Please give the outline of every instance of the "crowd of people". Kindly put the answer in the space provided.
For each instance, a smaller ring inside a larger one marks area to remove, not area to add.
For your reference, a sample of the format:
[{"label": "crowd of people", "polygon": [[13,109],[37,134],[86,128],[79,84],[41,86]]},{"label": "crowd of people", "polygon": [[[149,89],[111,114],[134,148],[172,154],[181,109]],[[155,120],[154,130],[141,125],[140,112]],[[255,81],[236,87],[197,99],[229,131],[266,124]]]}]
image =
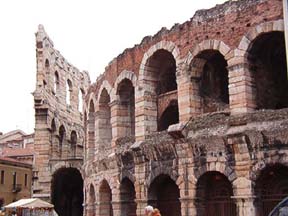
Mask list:
[{"label": "crowd of people", "polygon": [[153,207],[149,205],[145,207],[145,216],[161,216],[159,209],[155,208],[153,208]]}]

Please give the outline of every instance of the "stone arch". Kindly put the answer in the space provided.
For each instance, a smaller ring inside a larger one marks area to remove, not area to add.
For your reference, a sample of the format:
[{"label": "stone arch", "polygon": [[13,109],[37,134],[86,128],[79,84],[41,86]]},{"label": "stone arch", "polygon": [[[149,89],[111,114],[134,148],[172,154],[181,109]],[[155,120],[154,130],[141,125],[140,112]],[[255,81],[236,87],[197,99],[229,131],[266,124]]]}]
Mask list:
[{"label": "stone arch", "polygon": [[87,120],[86,121],[86,125],[84,126],[86,130],[87,142],[87,147],[86,145],[87,150],[86,153],[87,153],[86,157],[88,160],[92,160],[94,158],[95,146],[96,145],[95,138],[95,129],[96,125],[95,110],[96,109],[95,106],[93,94],[91,94],[89,99]]},{"label": "stone arch", "polygon": [[58,128],[54,117],[51,121],[50,126],[51,124],[50,129],[50,146],[51,150],[50,155],[51,153],[52,158],[60,156],[59,155],[59,138],[58,140],[59,131],[56,129]]},{"label": "stone arch", "polygon": [[67,79],[66,86],[66,104],[67,104],[71,106],[73,102],[73,84],[71,80],[72,79]]},{"label": "stone arch", "polygon": [[63,151],[66,149],[67,135],[67,131],[64,125],[62,123],[59,128],[58,135],[59,133],[59,150],[58,148],[59,154],[60,159],[63,156],[65,155],[62,153],[66,153]]},{"label": "stone arch", "polygon": [[288,101],[287,103],[288,95],[287,71],[286,54],[284,28],[283,20],[278,20],[276,21],[266,22],[252,28],[245,34],[241,40],[238,47],[238,52],[246,66],[252,81],[254,84],[252,89],[254,108],[259,109],[280,109],[288,107]]},{"label": "stone arch", "polygon": [[197,215],[216,215],[223,216],[227,215],[236,216],[236,205],[232,199],[233,195],[233,191],[232,182],[228,179],[226,175],[220,172],[216,171],[207,171],[200,176],[197,180],[196,189],[196,202],[195,202],[197,210]]},{"label": "stone arch", "polygon": [[260,172],[255,182],[254,189],[254,195],[259,198],[257,201],[257,215],[268,215],[278,203],[286,197],[288,196],[288,167],[282,164],[278,163],[270,163],[265,166]]},{"label": "stone arch", "polygon": [[[238,46],[238,49],[243,51],[245,52],[239,52],[239,55],[237,56],[247,56],[250,44],[253,41],[260,35],[264,33],[266,33],[274,31],[279,31],[283,32],[284,30],[284,22],[282,19],[274,21],[266,22],[265,22],[251,28],[249,30],[242,38]],[[248,63],[244,61],[243,63]]]},{"label": "stone arch", "polygon": [[106,90],[111,99],[112,102],[115,98],[114,90],[113,89],[107,80],[104,80],[101,85],[98,92],[96,99],[97,102],[99,103],[101,92],[102,94],[103,89],[107,89]]},{"label": "stone arch", "polygon": [[178,47],[173,42],[164,40],[162,41],[161,41],[149,48],[149,49],[144,55],[141,62],[139,73],[139,81],[144,79],[145,73],[145,66],[148,59],[157,51],[162,49],[172,53],[173,56],[176,62],[176,67],[180,62],[180,51]]},{"label": "stone arch", "polygon": [[112,102],[111,94],[111,90],[113,89],[107,90],[103,82],[103,86],[100,90],[98,95],[97,106],[96,128],[97,135],[96,136],[97,141],[96,142],[97,147],[95,148],[99,151],[111,148],[112,141],[112,137],[111,110],[111,100]]},{"label": "stone arch", "polygon": [[135,183],[136,179],[135,177],[130,171],[126,170],[122,170],[122,172],[120,174],[119,178],[120,182],[125,178],[129,179],[132,183]]},{"label": "stone arch", "polygon": [[87,194],[88,195],[87,202],[87,216],[95,216],[96,214],[96,191],[94,186],[93,183],[90,183],[88,187]]},{"label": "stone arch", "polygon": [[[172,42],[163,40],[152,46],[143,56],[139,70],[138,85],[136,89],[136,109],[139,110],[139,114],[136,118],[136,127],[138,127],[139,134],[140,136],[151,132],[159,131],[159,127],[158,122],[160,117],[159,112],[161,106],[168,100],[177,99],[177,91],[178,87],[177,84],[176,75],[177,69],[180,63],[180,52],[177,46]],[[148,119],[146,120],[143,123],[143,119]],[[147,109],[147,112],[143,111]],[[142,103],[145,101],[147,103]]]},{"label": "stone arch", "polygon": [[76,157],[77,155],[77,147],[79,136],[78,136],[76,131],[74,130],[72,130],[70,134],[70,153],[69,155],[73,156],[71,157]]},{"label": "stone arch", "polygon": [[[205,40],[193,47],[189,52],[184,61],[187,65],[189,65],[191,64],[194,57],[203,51],[208,50],[216,50],[220,52],[224,57],[227,61],[228,60],[230,59],[228,54],[231,50],[231,48],[226,44],[222,41],[211,39],[209,40]],[[193,70],[191,76],[197,75],[198,74],[193,74]]]},{"label": "stone arch", "polygon": [[229,73],[227,68],[228,64],[227,59],[230,58],[231,48],[222,41],[214,40],[206,40],[196,45],[188,54],[185,61],[188,66],[188,74],[186,75],[191,81],[192,88],[195,90],[191,96],[197,105],[194,106],[201,107],[202,112],[206,113],[224,110],[229,108],[229,80],[228,75]]},{"label": "stone arch", "polygon": [[[84,108],[86,110],[90,110],[90,102],[93,101],[94,106],[96,105],[96,97],[93,91],[91,94],[90,92],[89,98],[87,102],[89,102],[87,103],[89,104],[85,103]],[[97,108],[93,107],[94,109],[95,111],[96,109]]]},{"label": "stone arch", "polygon": [[134,75],[134,81],[128,76],[132,76],[134,74],[127,74],[126,72],[126,77],[124,76],[125,72],[117,81],[117,83],[115,83],[115,87],[117,102],[113,104],[112,108],[116,114],[115,116],[114,114],[114,121],[113,127],[115,132],[116,130],[115,137],[118,137],[117,138],[129,136],[134,137],[135,135],[135,90],[136,78]]},{"label": "stone arch", "polygon": [[112,189],[107,180],[105,179],[103,179],[99,184],[99,215],[102,216],[113,216],[112,198]]},{"label": "stone arch", "polygon": [[53,76],[53,91],[56,96],[59,96],[60,94],[60,75],[58,71],[56,69]]},{"label": "stone arch", "polygon": [[136,197],[136,193],[134,183],[129,178],[125,177],[121,180],[120,185],[119,192],[121,205],[120,206],[121,215],[127,215],[136,216],[136,213],[137,205],[135,201]]},{"label": "stone arch", "polygon": [[118,76],[115,82],[114,83],[114,89],[117,90],[119,84],[122,80],[126,79],[130,80],[134,87],[136,87],[137,83],[137,76],[134,72],[126,70],[123,70]]},{"label": "stone arch", "polygon": [[178,173],[171,168],[167,168],[162,166],[159,166],[157,167],[151,171],[146,181],[147,188],[149,188],[151,184],[155,179],[156,178],[161,175],[166,175],[170,177],[173,181],[177,182],[178,176],[179,176]]},{"label": "stone arch", "polygon": [[179,186],[176,183],[176,181],[166,174],[161,174],[156,177],[155,177],[151,183],[148,188],[148,195],[147,193],[148,200],[148,204],[159,209],[161,213],[161,214],[169,216],[180,216],[181,214],[180,192]]},{"label": "stone arch", "polygon": [[79,215],[83,215],[83,205],[82,207],[83,199],[83,177],[81,173],[77,168],[71,167],[63,167],[57,169],[53,172],[51,184],[51,193],[52,203],[54,204],[56,212],[60,215],[64,216],[68,216],[72,214]]},{"label": "stone arch", "polygon": [[232,167],[228,165],[223,162],[209,162],[211,163],[206,163],[197,168],[197,172],[194,172],[195,178],[198,179],[205,173],[208,172],[212,172],[212,171],[221,173],[227,177],[230,182],[233,182],[236,178],[237,177],[233,168],[234,167]]}]

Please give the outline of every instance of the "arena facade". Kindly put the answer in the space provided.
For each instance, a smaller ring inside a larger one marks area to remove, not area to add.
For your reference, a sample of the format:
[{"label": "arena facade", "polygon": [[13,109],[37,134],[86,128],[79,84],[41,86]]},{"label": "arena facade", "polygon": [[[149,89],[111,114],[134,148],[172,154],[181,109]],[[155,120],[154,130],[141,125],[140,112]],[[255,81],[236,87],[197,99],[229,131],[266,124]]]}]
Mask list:
[{"label": "arena facade", "polygon": [[36,90],[34,91],[35,113],[35,158],[33,196],[51,200],[60,216],[80,215],[91,216],[137,216],[144,215],[144,208],[148,203],[160,209],[163,216],[206,216],[210,215],[225,216],[266,216],[282,198],[288,195],[288,88],[282,0],[232,0],[207,10],[200,10],[188,21],[182,24],[176,24],[169,30],[163,27],[156,35],[144,37],[141,43],[125,50],[122,54],[112,60],[95,82],[91,83],[87,72],[81,72],[66,60],[55,47],[41,24],[36,34],[37,74]]}]

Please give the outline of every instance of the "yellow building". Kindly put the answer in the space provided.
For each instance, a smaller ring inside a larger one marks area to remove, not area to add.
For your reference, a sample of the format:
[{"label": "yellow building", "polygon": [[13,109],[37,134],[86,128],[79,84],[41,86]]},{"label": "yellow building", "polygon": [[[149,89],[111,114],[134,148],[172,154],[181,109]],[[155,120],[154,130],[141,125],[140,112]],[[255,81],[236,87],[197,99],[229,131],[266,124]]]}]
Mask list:
[{"label": "yellow building", "polygon": [[27,198],[31,197],[32,174],[32,165],[25,163],[17,161],[17,160],[5,157],[0,157],[0,207],[22,198]]}]

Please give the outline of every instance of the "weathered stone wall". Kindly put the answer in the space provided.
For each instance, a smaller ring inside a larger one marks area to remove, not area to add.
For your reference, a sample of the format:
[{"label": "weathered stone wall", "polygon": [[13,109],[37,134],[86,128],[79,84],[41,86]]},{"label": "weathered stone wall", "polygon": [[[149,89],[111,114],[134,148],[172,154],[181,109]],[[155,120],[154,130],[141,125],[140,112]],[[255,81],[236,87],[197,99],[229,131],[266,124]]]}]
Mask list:
[{"label": "weathered stone wall", "polygon": [[[215,179],[220,181],[219,188],[224,184],[226,192],[225,205],[230,209],[218,215],[264,215],[263,204],[265,196],[257,191],[264,186],[266,171],[271,169],[270,174],[276,172],[275,164],[287,165],[287,126],[286,109],[275,111],[256,111],[262,108],[257,105],[257,76],[254,76],[250,56],[252,48],[260,36],[268,35],[272,32],[279,32],[283,34],[282,1],[248,0],[230,1],[208,10],[198,11],[191,20],[174,26],[169,30],[163,28],[156,35],[145,37],[140,44],[123,52],[107,66],[104,73],[89,88],[85,99],[87,118],[87,141],[89,145],[84,166],[85,215],[109,215],[112,210],[114,215],[127,215],[127,202],[133,210],[136,202],[137,209],[130,215],[143,215],[145,205],[152,204],[162,209],[165,215],[204,215],[208,208],[213,211],[213,205],[204,194],[214,194],[218,191],[209,192],[205,185],[216,185]],[[126,136],[122,122],[126,121],[117,87],[126,79],[130,80],[135,92],[135,136]],[[106,133],[112,133],[112,141],[104,145],[99,131],[103,132],[101,110],[101,96],[104,90],[108,93],[111,119],[111,131],[106,128]],[[174,102],[178,102],[179,123],[161,132],[157,131],[159,120],[166,109]],[[156,74],[175,66],[177,89],[158,95],[160,81]],[[212,72],[227,76],[226,81],[221,80]],[[203,88],[211,84],[207,91],[209,96],[203,95]],[[217,64],[220,57],[224,59],[222,65]],[[164,197],[175,200],[168,204]],[[103,184],[107,189],[107,183],[110,189],[103,192]],[[204,71],[206,71],[207,80],[203,81]],[[102,192],[108,198],[103,200]],[[270,78],[260,77],[266,81]],[[159,59],[167,63],[159,63]],[[131,183],[128,188],[127,181]],[[217,71],[220,66],[222,71]],[[167,189],[164,185],[170,185]],[[129,187],[130,193],[126,192]],[[155,188],[162,192],[157,192]]]},{"label": "weathered stone wall", "polygon": [[[283,195],[287,196],[287,141],[288,121],[285,103],[279,107],[274,106],[272,111],[262,109],[258,102],[265,93],[265,88],[259,88],[259,82],[268,83],[270,76],[261,75],[262,67],[272,67],[276,58],[285,56],[285,45],[279,39],[276,46],[272,45],[276,35],[283,35],[284,25],[282,18],[282,2],[277,0],[242,0],[227,2],[210,9],[198,11],[191,20],[174,26],[169,30],[163,28],[156,35],[145,37],[139,45],[126,50],[111,62],[93,84],[89,85],[89,76],[85,73],[81,73],[64,61],[58,51],[54,50],[52,42],[40,26],[37,36],[37,85],[34,93],[36,122],[35,130],[36,166],[35,195],[49,197],[51,176],[57,168],[68,166],[79,168],[82,164],[82,158],[70,154],[71,140],[65,136],[76,131],[78,147],[85,147],[82,174],[84,181],[84,215],[101,215],[143,215],[145,205],[151,204],[160,208],[164,215],[210,215],[221,209],[220,215],[266,215],[268,210],[275,204],[269,199],[280,200]],[[74,89],[82,88],[85,93],[83,116],[77,110],[78,101]],[[170,128],[161,131],[159,123],[164,114],[169,117]],[[69,78],[71,101],[67,106],[65,86]],[[265,74],[278,72],[285,77],[285,67],[278,70],[265,70]],[[287,85],[286,79],[275,79],[271,81],[281,83],[281,89],[285,89]],[[270,44],[268,52],[263,52],[267,40]],[[278,97],[287,100],[285,95],[272,93]],[[265,64],[261,64],[264,59],[274,60]],[[172,104],[173,112],[165,113]],[[221,207],[215,208],[215,202],[221,203]],[[269,184],[279,188],[267,188]],[[54,81],[49,75],[54,72]],[[56,69],[59,77],[55,78]],[[176,118],[170,119],[172,113]],[[45,64],[47,58],[50,64]]]},{"label": "weathered stone wall", "polygon": [[36,89],[33,94],[34,96],[35,118],[35,160],[33,188],[33,197],[41,197],[49,200],[50,196],[52,175],[58,169],[64,167],[76,167],[80,169],[83,162],[84,144],[83,114],[80,100],[84,101],[84,97],[90,83],[90,79],[87,72],[81,72],[75,67],[65,60],[58,50],[54,49],[54,44],[46,33],[42,25],[40,25],[36,34],[36,48],[37,66]]}]

